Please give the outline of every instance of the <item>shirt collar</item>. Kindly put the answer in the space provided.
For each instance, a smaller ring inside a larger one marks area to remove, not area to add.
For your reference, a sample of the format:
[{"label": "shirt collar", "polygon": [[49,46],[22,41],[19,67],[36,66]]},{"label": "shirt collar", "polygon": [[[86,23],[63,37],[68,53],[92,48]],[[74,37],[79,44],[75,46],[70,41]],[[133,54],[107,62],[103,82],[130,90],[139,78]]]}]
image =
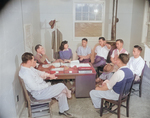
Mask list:
[{"label": "shirt collar", "polygon": [[118,69],[119,70],[123,68],[128,68],[127,65],[125,66],[123,66]]}]

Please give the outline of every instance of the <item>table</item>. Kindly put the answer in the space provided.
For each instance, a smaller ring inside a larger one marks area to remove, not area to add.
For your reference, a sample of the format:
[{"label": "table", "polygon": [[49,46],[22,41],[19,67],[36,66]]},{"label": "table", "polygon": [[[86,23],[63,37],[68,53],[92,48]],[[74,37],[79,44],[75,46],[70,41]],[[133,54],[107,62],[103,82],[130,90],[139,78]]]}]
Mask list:
[{"label": "table", "polygon": [[[54,75],[59,78],[56,79],[75,79],[75,96],[78,97],[89,97],[89,92],[93,89],[95,89],[95,84],[96,72],[91,63],[89,63],[91,67],[92,71],[92,73],[78,73],[78,68],[76,66],[71,68],[72,67],[67,67],[69,68],[62,70],[64,71],[58,71],[60,72]],[[46,68],[43,68],[42,65],[39,65],[38,69],[42,71],[45,71],[51,74],[55,73],[56,72],[49,70],[53,67]],[[73,73],[70,73],[71,72]]]}]

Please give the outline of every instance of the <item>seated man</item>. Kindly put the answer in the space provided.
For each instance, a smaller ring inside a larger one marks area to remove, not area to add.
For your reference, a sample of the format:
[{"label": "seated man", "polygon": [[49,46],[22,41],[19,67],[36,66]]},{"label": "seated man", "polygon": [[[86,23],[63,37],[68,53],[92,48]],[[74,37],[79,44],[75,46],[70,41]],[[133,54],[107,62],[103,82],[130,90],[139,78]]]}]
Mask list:
[{"label": "seated man", "polygon": [[107,64],[104,68],[103,70],[104,72],[99,76],[100,77],[96,79],[96,82],[100,82],[99,81],[108,79],[109,80],[113,74],[113,72],[115,72],[118,68],[116,64],[116,59],[118,58],[119,54],[124,53],[128,54],[128,53],[123,47],[124,42],[123,41],[122,39],[117,39],[116,42],[116,46],[117,48],[113,50],[111,57],[111,61],[112,63],[111,64]]},{"label": "seated man", "polygon": [[35,57],[35,58],[37,61],[37,63],[44,64],[46,64],[51,63],[45,53],[45,51],[43,47],[41,47],[43,46],[39,44],[35,46],[35,50],[37,53]]},{"label": "seated man", "polygon": [[131,59],[129,61],[127,65],[132,71],[134,75],[135,73],[136,75],[135,81],[139,80],[140,79],[139,76],[141,76],[142,70],[144,67],[145,63],[142,57],[140,56],[142,49],[139,45],[135,45],[133,51],[133,56],[129,58]]},{"label": "seated man", "polygon": [[126,65],[129,60],[129,55],[122,53],[122,55],[121,53],[117,59],[116,58],[116,63],[119,68],[113,75],[110,79],[111,80],[105,80],[102,85],[103,86],[96,87],[95,90],[91,90],[90,92],[90,96],[92,101],[95,108],[100,108],[101,104],[101,98],[104,98],[112,100],[118,100],[120,93],[121,88],[124,81],[126,79],[129,77],[133,77],[133,73],[132,72]]},{"label": "seated man", "polygon": [[82,63],[89,63],[90,61],[91,48],[88,46],[87,45],[88,40],[85,38],[83,38],[82,41],[82,46],[79,46],[76,52],[77,52],[78,58],[81,64]]},{"label": "seated man", "polygon": [[95,66],[95,68],[100,66],[104,66],[106,63],[107,56],[109,51],[111,47],[108,43],[107,45],[104,37],[100,37],[99,40],[99,44],[101,44],[97,46],[95,50],[96,55],[95,58],[93,65],[94,68]]},{"label": "seated man", "polygon": [[25,84],[26,89],[30,92],[33,97],[38,100],[42,100],[46,99],[55,98],[58,100],[59,104],[59,114],[61,115],[70,116],[72,115],[66,112],[69,109],[67,101],[67,97],[70,98],[71,98],[71,91],[69,91],[65,85],[61,83],[53,85],[51,85],[45,82],[43,79],[46,79],[48,77],[51,79],[49,80],[56,79],[55,75],[53,74],[49,74],[38,70],[33,68],[36,64],[35,63],[33,54],[27,52],[22,55],[22,61],[21,68],[19,72],[19,75],[23,80]]}]

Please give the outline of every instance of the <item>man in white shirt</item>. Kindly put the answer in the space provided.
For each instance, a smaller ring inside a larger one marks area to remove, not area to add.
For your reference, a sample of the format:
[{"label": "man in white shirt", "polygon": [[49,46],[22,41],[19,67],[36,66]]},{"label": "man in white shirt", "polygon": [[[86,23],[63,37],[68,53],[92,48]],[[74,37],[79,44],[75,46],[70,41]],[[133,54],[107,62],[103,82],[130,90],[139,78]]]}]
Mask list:
[{"label": "man in white shirt", "polygon": [[77,52],[77,54],[79,58],[80,63],[89,63],[90,61],[91,49],[88,45],[87,47],[88,40],[85,38],[83,38],[82,41],[82,46],[79,46],[76,52]]},{"label": "man in white shirt", "polygon": [[135,75],[136,74],[135,82],[136,81],[140,79],[139,76],[141,76],[142,70],[144,67],[145,62],[144,61],[142,57],[140,56],[142,49],[139,45],[135,45],[133,49],[133,55],[134,56],[130,57],[130,59],[127,65],[132,71]]},{"label": "man in white shirt", "polygon": [[56,79],[55,75],[53,74],[46,73],[35,69],[34,67],[36,62],[35,63],[33,54],[27,52],[22,55],[22,61],[21,68],[19,72],[19,74],[20,78],[24,81],[26,89],[30,92],[33,97],[38,100],[42,100],[46,99],[55,98],[58,100],[59,104],[59,114],[61,115],[70,116],[72,115],[66,112],[69,109],[67,101],[67,97],[70,98],[71,98],[71,92],[65,85],[61,83],[53,85],[51,85],[45,82],[43,79],[46,79],[48,77],[51,79],[49,80]]},{"label": "man in white shirt", "polygon": [[107,56],[109,51],[111,47],[108,43],[107,45],[104,37],[100,37],[99,40],[99,44],[101,44],[97,46],[95,50],[96,55],[95,58],[93,65],[93,67],[95,67],[104,66],[106,63]]},{"label": "man in white shirt", "polygon": [[113,75],[110,79],[111,80],[105,80],[102,85],[103,86],[99,86],[94,89],[96,90],[91,90],[90,92],[90,96],[92,100],[92,102],[95,108],[100,108],[101,104],[101,98],[104,98],[112,100],[118,100],[119,96],[120,95],[122,86],[125,80],[131,77],[133,80],[134,78],[132,71],[126,66],[126,65],[129,59],[129,56],[126,54],[120,54],[116,61],[116,65],[117,64],[119,68]]}]

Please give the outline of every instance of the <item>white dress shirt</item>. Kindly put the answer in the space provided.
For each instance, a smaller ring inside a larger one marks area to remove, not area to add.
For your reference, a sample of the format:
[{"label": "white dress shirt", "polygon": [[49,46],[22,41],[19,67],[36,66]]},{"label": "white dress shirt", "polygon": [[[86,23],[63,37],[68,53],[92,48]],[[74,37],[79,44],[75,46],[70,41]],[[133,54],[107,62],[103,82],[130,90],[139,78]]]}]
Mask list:
[{"label": "white dress shirt", "polygon": [[99,45],[98,45],[95,50],[95,53],[97,53],[97,56],[104,57],[102,58],[107,59],[107,56],[110,49],[107,48],[107,46],[102,47]]},{"label": "white dress shirt", "polygon": [[130,58],[130,59],[128,63],[127,64],[128,67],[132,70],[133,74],[136,74],[137,76],[141,76],[142,70],[144,67],[145,62],[144,61],[140,55],[138,58],[134,58],[133,56],[131,57]]},{"label": "white dress shirt", "polygon": [[26,89],[30,92],[35,91],[41,90],[48,87],[50,85],[48,84],[42,79],[45,79],[49,74],[38,70],[34,68],[33,67],[29,68],[22,66],[21,67],[21,68],[19,72],[19,75],[23,80],[25,84]]}]

